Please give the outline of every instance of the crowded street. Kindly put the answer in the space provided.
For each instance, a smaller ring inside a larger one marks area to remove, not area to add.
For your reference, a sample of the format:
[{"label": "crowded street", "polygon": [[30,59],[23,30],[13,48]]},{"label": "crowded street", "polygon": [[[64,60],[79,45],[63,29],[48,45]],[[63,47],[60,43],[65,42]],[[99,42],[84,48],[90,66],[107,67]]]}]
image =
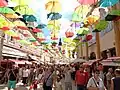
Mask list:
[{"label": "crowded street", "polygon": [[120,0],[0,0],[0,90],[120,90]]}]

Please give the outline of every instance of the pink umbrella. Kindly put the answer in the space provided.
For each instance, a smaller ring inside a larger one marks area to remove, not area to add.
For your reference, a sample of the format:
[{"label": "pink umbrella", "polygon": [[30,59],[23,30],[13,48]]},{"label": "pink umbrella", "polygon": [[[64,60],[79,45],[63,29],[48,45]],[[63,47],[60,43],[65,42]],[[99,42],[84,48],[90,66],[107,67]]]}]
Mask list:
[{"label": "pink umbrella", "polygon": [[95,3],[99,0],[78,0],[79,3],[83,5],[90,5]]},{"label": "pink umbrella", "polygon": [[0,7],[4,7],[7,6],[8,3],[4,0],[0,0]]}]

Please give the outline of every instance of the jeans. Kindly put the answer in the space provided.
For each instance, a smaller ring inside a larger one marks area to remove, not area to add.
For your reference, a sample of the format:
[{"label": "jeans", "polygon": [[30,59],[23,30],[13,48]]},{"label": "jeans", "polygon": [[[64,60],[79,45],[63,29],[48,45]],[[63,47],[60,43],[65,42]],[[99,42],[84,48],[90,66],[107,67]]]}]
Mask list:
[{"label": "jeans", "polygon": [[65,82],[65,90],[72,90],[72,83],[70,82]]},{"label": "jeans", "polygon": [[85,86],[81,85],[77,85],[77,90],[85,90]]}]

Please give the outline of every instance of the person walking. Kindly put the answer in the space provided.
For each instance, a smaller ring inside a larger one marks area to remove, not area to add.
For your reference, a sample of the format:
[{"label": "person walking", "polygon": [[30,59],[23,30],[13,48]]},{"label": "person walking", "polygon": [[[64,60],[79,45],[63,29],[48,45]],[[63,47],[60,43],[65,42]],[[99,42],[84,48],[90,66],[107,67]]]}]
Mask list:
[{"label": "person walking", "polygon": [[12,89],[15,90],[16,90],[16,86],[17,78],[17,73],[19,72],[15,72],[17,71],[13,68],[15,67],[12,67],[9,72],[8,75],[8,90]]},{"label": "person walking", "polygon": [[93,77],[90,78],[87,85],[87,90],[106,90],[106,88],[104,86],[104,82],[103,81],[99,76],[100,73],[97,69],[94,73]]},{"label": "person walking", "polygon": [[120,69],[116,69],[115,72],[116,77],[111,80],[111,90],[120,90]]},{"label": "person walking", "polygon": [[110,90],[111,83],[111,79],[113,78],[112,72],[113,74],[113,70],[114,69],[110,68],[109,67],[108,72],[106,75],[107,85],[107,89]]},{"label": "person walking", "polygon": [[88,79],[87,75],[84,71],[83,67],[81,65],[79,69],[79,70],[76,71],[75,80],[75,85],[77,86],[77,90],[85,90],[85,89]]},{"label": "person walking", "polygon": [[72,80],[71,75],[72,71],[70,67],[71,66],[66,66],[65,71],[64,69],[65,78],[64,83],[65,81],[65,90],[72,90]]}]

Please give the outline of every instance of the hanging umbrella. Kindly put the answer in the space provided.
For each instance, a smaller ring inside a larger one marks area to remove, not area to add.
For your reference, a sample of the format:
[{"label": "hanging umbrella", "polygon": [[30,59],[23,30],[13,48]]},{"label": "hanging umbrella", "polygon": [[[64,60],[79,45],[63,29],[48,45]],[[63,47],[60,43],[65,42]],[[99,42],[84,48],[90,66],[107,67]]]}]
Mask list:
[{"label": "hanging umbrella", "polygon": [[86,22],[90,25],[95,24],[97,21],[98,23],[98,21],[100,17],[92,15],[91,15],[85,19],[85,23]]},{"label": "hanging umbrella", "polygon": [[57,20],[52,20],[48,21],[48,24],[55,25],[55,26],[60,25],[60,22]]},{"label": "hanging umbrella", "polygon": [[99,4],[101,8],[102,7],[108,7],[113,6],[119,2],[119,0],[100,0]]},{"label": "hanging umbrella", "polygon": [[83,17],[82,17],[78,14],[77,13],[73,13],[72,18],[73,23],[74,22],[78,22],[83,21]]},{"label": "hanging umbrella", "polygon": [[9,4],[5,1],[7,0],[0,0],[0,7],[4,7],[8,5]]},{"label": "hanging umbrella", "polygon": [[90,5],[94,4],[99,0],[77,0],[80,4],[85,5]]},{"label": "hanging umbrella", "polygon": [[23,30],[28,30],[28,29],[25,23],[19,20],[13,22],[16,27],[17,25],[17,28],[19,28]]},{"label": "hanging umbrella", "polygon": [[27,14],[28,15],[33,15],[34,13],[33,9],[32,9],[27,5],[18,5],[20,6],[16,6],[14,9],[16,13],[17,12],[23,15]]},{"label": "hanging umbrella", "polygon": [[95,29],[99,30],[100,31],[106,29],[108,25],[108,22],[104,20],[100,20],[100,22],[99,23],[95,25]]},{"label": "hanging umbrella", "polygon": [[32,32],[37,33],[37,32],[41,32],[43,31],[38,28],[34,28],[32,31]]},{"label": "hanging umbrella", "polygon": [[18,36],[13,36],[14,39],[19,40],[20,40],[20,37]]},{"label": "hanging umbrella", "polygon": [[73,41],[72,40],[71,38],[63,38],[63,42],[65,43],[69,43]]},{"label": "hanging umbrella", "polygon": [[11,28],[7,27],[3,26],[5,27],[0,28],[0,29],[4,31],[11,30],[9,29]]},{"label": "hanging umbrella", "polygon": [[16,3],[18,5],[29,5],[30,2],[31,4],[31,0],[11,0],[11,1]]},{"label": "hanging umbrella", "polygon": [[18,42],[22,44],[28,45],[32,44],[31,43],[25,40],[19,40]]},{"label": "hanging umbrella", "polygon": [[13,19],[22,18],[16,14],[2,14],[7,18]]},{"label": "hanging umbrella", "polygon": [[6,34],[10,36],[14,36],[12,37],[18,36],[17,33],[12,30],[8,30],[10,31],[5,31],[5,35]]},{"label": "hanging umbrella", "polygon": [[47,27],[48,29],[52,30],[56,30],[56,31],[60,30],[60,26],[56,25],[58,26],[56,26],[52,24],[48,24]]},{"label": "hanging umbrella", "polygon": [[36,28],[42,29],[46,27],[46,25],[44,24],[39,24]]},{"label": "hanging umbrella", "polygon": [[0,13],[5,14],[14,14],[15,13],[11,8],[7,7],[0,7]]},{"label": "hanging umbrella", "polygon": [[57,1],[51,1],[49,2],[45,5],[45,9],[48,11],[53,12],[57,12],[61,11],[61,4]]},{"label": "hanging umbrella", "polygon": [[28,41],[32,42],[36,42],[36,39],[34,38],[29,38]]},{"label": "hanging umbrella", "polygon": [[90,32],[89,28],[81,28],[77,31],[77,35],[81,36],[86,35]]},{"label": "hanging umbrella", "polygon": [[33,15],[23,15],[23,19],[28,22],[36,22],[37,20],[37,18]]},{"label": "hanging umbrella", "polygon": [[47,18],[50,18],[52,20],[57,20],[63,17],[62,16],[62,15],[58,13],[50,12],[52,13],[47,14]]},{"label": "hanging umbrella", "polygon": [[77,22],[75,23],[73,23],[69,26],[74,27],[80,27],[81,25],[81,23]]}]

